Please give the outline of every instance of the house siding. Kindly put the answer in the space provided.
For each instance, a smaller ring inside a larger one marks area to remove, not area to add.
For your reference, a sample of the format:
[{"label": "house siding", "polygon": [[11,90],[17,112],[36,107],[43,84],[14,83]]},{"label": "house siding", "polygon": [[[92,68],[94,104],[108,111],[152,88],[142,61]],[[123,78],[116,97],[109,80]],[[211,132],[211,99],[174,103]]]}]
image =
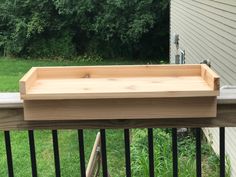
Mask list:
[{"label": "house siding", "polygon": [[[225,143],[227,158],[228,159],[230,160],[231,172],[231,176],[234,177],[236,176],[236,151],[235,153],[236,141],[235,143],[236,132],[235,128],[226,128],[225,133]],[[203,131],[206,136],[206,137],[211,144],[212,147],[215,152],[219,155],[219,128],[204,128]]]},{"label": "house siding", "polygon": [[[172,38],[174,33],[179,35],[179,48],[185,51],[185,63],[199,63],[203,60],[210,60],[212,69],[216,71],[221,76],[221,86],[226,85],[236,85],[236,0],[171,0],[170,19],[170,62],[175,64],[175,56],[178,52],[176,46],[173,42]],[[226,152],[230,160],[232,169],[232,176],[236,177],[236,128],[226,128]],[[204,132],[209,141],[212,141],[212,147],[218,154],[219,148],[219,128],[214,128],[208,129],[207,127]]]},{"label": "house siding", "polygon": [[[171,38],[174,33],[179,34],[179,44],[180,48],[186,50],[186,63],[200,63],[201,60],[207,59],[211,61],[212,67],[215,70],[220,74],[221,78],[221,85],[236,85],[236,13],[236,9],[235,0],[222,1],[204,0],[171,0]],[[171,52],[170,56],[171,60],[171,63],[174,63],[174,57],[176,53],[176,48],[171,39],[170,44]]]}]

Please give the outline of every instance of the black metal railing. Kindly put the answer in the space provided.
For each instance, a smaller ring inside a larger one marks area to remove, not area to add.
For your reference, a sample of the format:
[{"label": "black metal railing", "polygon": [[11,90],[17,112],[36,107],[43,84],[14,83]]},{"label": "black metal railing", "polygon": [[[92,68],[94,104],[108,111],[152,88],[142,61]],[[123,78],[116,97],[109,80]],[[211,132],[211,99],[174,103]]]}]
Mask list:
[{"label": "black metal railing", "polygon": [[79,148],[80,160],[80,166],[81,176],[86,176],[86,172],[85,159],[84,143],[84,139],[83,130],[81,129],[79,129],[78,132]]},{"label": "black metal railing", "polygon": [[173,161],[173,177],[177,177],[178,175],[178,156],[177,141],[177,130],[178,129],[174,128],[172,130],[172,145]]},{"label": "black metal railing", "polygon": [[[106,140],[106,129],[100,129],[101,139],[101,153],[102,173],[103,177],[109,177],[107,163]],[[60,160],[58,140],[58,134],[57,130],[52,130],[52,136],[54,157],[55,169],[55,177],[61,177],[60,164]],[[220,177],[225,177],[225,130],[224,126],[219,128],[220,156]],[[7,158],[8,176],[10,177],[14,177],[14,172],[12,156],[11,144],[10,131],[4,131],[5,139],[6,154]],[[28,132],[30,151],[32,174],[33,177],[38,177],[37,168],[37,163],[35,149],[34,131],[30,129]],[[153,128],[148,128],[148,149],[149,155],[148,153],[149,163],[149,176],[153,177],[156,175],[162,175],[160,174],[154,174],[154,155],[153,134]],[[131,171],[130,148],[130,129],[124,129],[125,154],[126,177],[132,177]],[[172,145],[173,167],[173,177],[178,177],[178,153],[177,128],[172,128]],[[202,177],[201,151],[201,128],[196,128],[196,177]],[[83,130],[79,128],[78,133],[79,149],[80,161],[80,165],[81,177],[86,177],[85,153],[84,150],[84,139]]]},{"label": "black metal railing", "polygon": [[33,177],[37,177],[38,176],[37,173],[37,165],[36,158],[35,147],[34,132],[33,130],[29,130],[28,133],[29,138],[30,152],[31,161],[32,175]]},{"label": "black metal railing", "polygon": [[6,152],[7,160],[8,171],[9,177],[13,177],[14,175],[13,166],[12,159],[12,155],[11,144],[10,133],[9,131],[5,131],[4,133],[5,139]]},{"label": "black metal railing", "polygon": [[201,128],[196,128],[196,177],[201,177],[202,172],[201,161]]},{"label": "black metal railing", "polygon": [[148,142],[149,158],[149,171],[150,177],[154,177],[154,156],[153,141],[153,129],[149,128],[148,131]]},{"label": "black metal railing", "polygon": [[225,128],[223,127],[221,127],[219,132],[220,140],[220,177],[225,177]]},{"label": "black metal railing", "polygon": [[60,177],[61,176],[60,165],[60,160],[59,151],[58,138],[58,134],[57,130],[52,130],[52,135],[53,145],[54,159],[55,167],[55,171],[56,177]]},{"label": "black metal railing", "polygon": [[126,171],[126,175],[127,177],[131,177],[131,167],[130,152],[130,138],[129,129],[124,129],[124,133],[125,149],[125,161]]}]

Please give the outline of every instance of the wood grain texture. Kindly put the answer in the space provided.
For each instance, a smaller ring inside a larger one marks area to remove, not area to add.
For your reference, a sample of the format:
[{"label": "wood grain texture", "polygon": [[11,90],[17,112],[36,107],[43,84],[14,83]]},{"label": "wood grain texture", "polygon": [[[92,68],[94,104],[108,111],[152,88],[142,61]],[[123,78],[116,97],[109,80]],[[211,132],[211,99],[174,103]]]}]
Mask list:
[{"label": "wood grain texture", "polygon": [[173,118],[196,117],[216,117],[216,97],[219,93],[219,88],[218,84],[219,78],[207,65],[126,65],[124,66],[92,66],[70,67],[43,67],[33,68],[20,80],[21,86],[21,97],[24,101],[24,110],[25,120],[76,120],[109,119],[132,119],[155,118]]},{"label": "wood grain texture", "polygon": [[36,79],[37,81],[37,73],[38,75],[37,68],[35,67],[33,67],[20,79],[19,83],[19,87],[21,95],[25,95],[29,90],[32,85],[35,81]]},{"label": "wood grain texture", "polygon": [[86,169],[86,177],[93,177],[95,175],[97,167],[101,164],[98,163],[101,163],[101,137],[99,132],[96,136],[96,137],[93,147],[92,151],[90,155],[89,161]]},{"label": "wood grain texture", "polygon": [[172,75],[179,76],[199,76],[200,74],[200,65],[196,64],[192,64],[194,65],[181,65],[183,66],[177,65],[118,65],[96,66],[77,66],[55,67],[37,67],[38,69],[38,77],[41,78],[52,78],[50,79],[59,78],[98,78],[131,77],[151,77],[174,76]]},{"label": "wood grain texture", "polygon": [[[20,97],[20,93],[16,92],[15,93],[13,92],[6,93],[2,92],[4,93],[0,93],[0,108],[23,108],[23,102]],[[217,103],[222,105],[223,104],[236,104],[236,87],[234,86],[224,86],[220,91],[220,96],[217,97]]]},{"label": "wood grain texture", "polygon": [[22,99],[29,100],[37,100],[60,99],[89,99],[112,98],[149,98],[172,97],[183,97],[206,96],[215,96],[219,93],[210,88],[206,82],[200,77],[196,76],[189,76],[185,77],[152,77],[144,78],[146,77],[134,78],[110,78],[80,79],[74,79],[38,80],[35,83],[31,88],[31,89]]},{"label": "wood grain texture", "polygon": [[24,121],[23,110],[22,108],[4,108],[0,109],[0,130],[17,130],[50,129],[97,129],[104,128],[108,129],[110,128],[114,129],[135,128],[168,128],[177,127],[175,128],[182,127],[236,127],[236,104],[224,104],[218,105],[217,112],[217,118],[193,118],[161,119],[147,119],[113,120],[84,120],[62,121]]},{"label": "wood grain texture", "polygon": [[[201,74],[201,65],[126,65],[124,66],[93,66],[71,67],[48,67],[36,68],[37,76],[33,82],[22,79],[23,84],[29,82],[30,87],[26,91],[26,93],[22,90],[21,97],[25,100],[44,100],[67,99],[90,99],[113,98],[149,98],[172,97],[218,96],[218,89],[210,87],[215,80],[211,80],[212,74],[215,74],[206,66],[204,66],[205,70],[204,75]],[[28,72],[25,77],[29,75],[31,71]]]},{"label": "wood grain texture", "polygon": [[207,65],[203,64],[201,66],[201,75],[202,77],[208,84],[213,90],[215,90],[219,91],[220,85],[220,77],[212,70],[207,66]]},{"label": "wood grain texture", "polygon": [[155,119],[162,118],[183,118],[196,117],[200,118],[207,117],[216,117],[216,97],[199,97],[195,98],[178,98],[140,99],[103,99],[95,100],[93,99],[87,100],[32,100],[24,100],[24,112],[25,120],[29,120],[33,121],[38,120],[83,120],[106,119],[138,119],[151,118]]},{"label": "wood grain texture", "polygon": [[57,121],[24,121],[23,108],[23,103],[20,101],[19,94],[11,93],[0,93],[0,130],[22,130],[45,129],[91,129],[110,128],[114,129],[135,128],[144,128],[151,127],[155,128],[180,127],[236,127],[236,89],[222,89],[220,95],[217,99],[218,106],[217,107],[217,118],[196,118],[158,119],[141,119],[119,120],[89,120]]}]

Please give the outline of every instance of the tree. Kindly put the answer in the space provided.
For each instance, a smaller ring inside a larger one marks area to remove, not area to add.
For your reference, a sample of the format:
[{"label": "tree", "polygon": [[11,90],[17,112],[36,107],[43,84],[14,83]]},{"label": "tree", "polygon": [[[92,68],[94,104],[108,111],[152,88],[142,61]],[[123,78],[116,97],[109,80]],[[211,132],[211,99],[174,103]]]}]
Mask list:
[{"label": "tree", "polygon": [[54,32],[58,33],[64,24],[64,19],[61,19],[52,1],[48,0],[6,0],[4,3],[0,4],[0,16],[1,26],[0,30],[1,44],[0,44],[4,49],[5,53],[13,55],[20,55],[26,53],[27,47],[31,45],[33,41],[38,40],[42,37],[42,33],[46,39],[48,35],[52,35]]},{"label": "tree", "polygon": [[[74,49],[76,48],[78,54],[86,53],[91,54],[100,55],[104,57],[127,57],[136,58],[157,57],[168,49],[169,19],[169,7],[168,9],[169,0],[101,0],[97,1],[91,0],[7,0],[0,4],[0,48],[4,49],[5,53],[13,55],[33,55],[51,57],[59,52],[59,55],[63,55],[63,53],[72,53],[75,55]],[[62,48],[69,48],[70,50],[63,51]],[[162,43],[164,37],[167,42]],[[65,47],[60,44],[65,42]],[[47,49],[43,48],[44,43]],[[59,46],[60,50],[56,50]],[[57,44],[57,46],[52,45]]]},{"label": "tree", "polygon": [[[88,34],[90,40],[95,41],[95,48],[99,49],[99,45],[103,52],[104,51],[104,47],[111,57],[122,55],[122,51],[126,50],[125,55],[130,56],[134,55],[140,49],[139,46],[143,47],[139,42],[143,40],[147,40],[147,34],[153,37],[155,35],[150,35],[151,32],[159,35],[156,36],[165,36],[169,34],[169,20],[164,21],[163,19],[167,16],[169,18],[168,0],[120,0],[102,0],[98,1],[88,0],[53,0],[60,13],[75,20],[73,23],[79,24],[80,28]],[[164,26],[166,31],[162,31]],[[153,30],[154,28],[159,31]]]}]

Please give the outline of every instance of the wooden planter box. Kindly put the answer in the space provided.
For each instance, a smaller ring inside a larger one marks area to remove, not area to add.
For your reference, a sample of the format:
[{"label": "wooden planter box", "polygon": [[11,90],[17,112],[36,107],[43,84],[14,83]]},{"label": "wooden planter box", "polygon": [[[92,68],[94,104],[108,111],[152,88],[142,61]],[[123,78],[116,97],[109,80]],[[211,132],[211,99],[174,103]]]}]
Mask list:
[{"label": "wooden planter box", "polygon": [[205,65],[132,65],[130,66],[93,66],[59,67],[33,67],[20,81],[20,89],[21,97],[24,101],[24,114],[25,120],[76,120],[109,119],[134,119],[157,118],[193,118],[216,117],[216,97],[219,93],[219,77],[210,68]]}]

